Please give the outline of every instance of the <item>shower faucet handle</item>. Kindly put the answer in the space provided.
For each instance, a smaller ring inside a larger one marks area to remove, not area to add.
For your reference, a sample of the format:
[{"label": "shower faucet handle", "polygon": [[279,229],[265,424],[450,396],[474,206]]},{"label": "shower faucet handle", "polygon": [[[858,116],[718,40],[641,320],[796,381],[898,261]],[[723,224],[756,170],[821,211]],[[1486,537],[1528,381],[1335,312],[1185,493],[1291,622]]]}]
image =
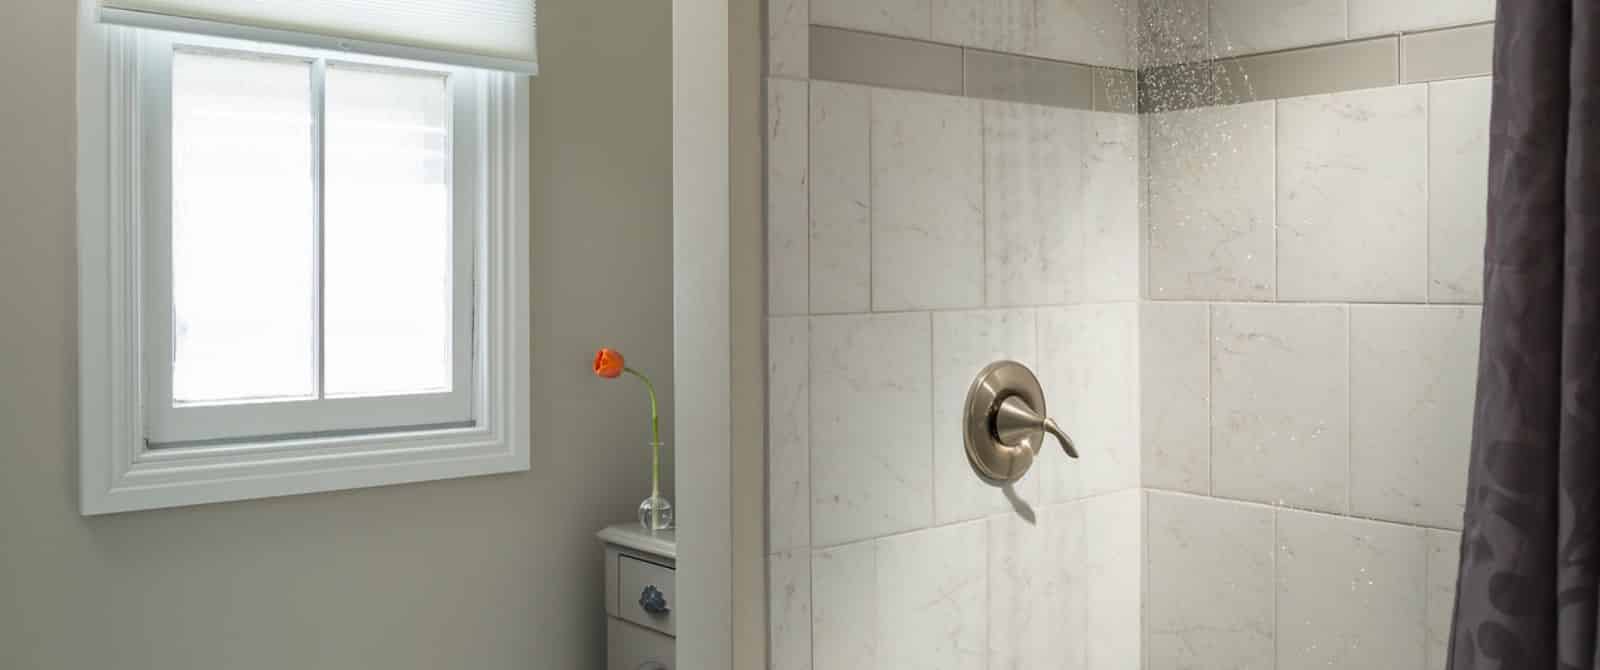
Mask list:
[{"label": "shower faucet handle", "polygon": [[1042,447],[1043,440],[1039,439],[1040,433],[1048,433],[1056,438],[1068,457],[1075,459],[1079,458],[1075,443],[1059,426],[1054,420],[1037,412],[1019,396],[1010,396],[1001,402],[993,416],[993,430],[996,437],[1003,443],[1009,446],[1019,446],[1031,443],[1036,455]]},{"label": "shower faucet handle", "polygon": [[980,372],[969,389],[963,422],[966,452],[970,464],[979,478],[992,485],[1002,486],[1015,482],[1023,477],[1042,448],[1046,434],[1053,436],[1070,458],[1077,459],[1079,455],[1074,441],[1048,414],[1042,389],[1036,376],[1025,366],[1014,361],[1001,361],[989,365]]}]

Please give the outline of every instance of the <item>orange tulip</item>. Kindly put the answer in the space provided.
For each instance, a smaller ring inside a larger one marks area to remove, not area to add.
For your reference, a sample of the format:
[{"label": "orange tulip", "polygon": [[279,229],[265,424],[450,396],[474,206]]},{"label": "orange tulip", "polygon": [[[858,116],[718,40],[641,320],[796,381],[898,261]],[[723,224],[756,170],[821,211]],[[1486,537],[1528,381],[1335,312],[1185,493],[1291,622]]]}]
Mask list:
[{"label": "orange tulip", "polygon": [[602,348],[596,353],[593,364],[593,370],[596,375],[606,378],[616,378],[621,375],[625,368],[624,357],[618,352],[608,348]]}]

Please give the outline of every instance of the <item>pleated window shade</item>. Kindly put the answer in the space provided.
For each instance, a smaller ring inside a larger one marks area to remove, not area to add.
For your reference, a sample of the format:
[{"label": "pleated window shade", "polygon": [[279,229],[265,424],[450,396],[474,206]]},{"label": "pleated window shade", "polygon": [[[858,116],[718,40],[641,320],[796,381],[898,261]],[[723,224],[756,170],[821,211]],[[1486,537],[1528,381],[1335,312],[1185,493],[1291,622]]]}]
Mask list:
[{"label": "pleated window shade", "polygon": [[446,64],[534,74],[537,70],[535,0],[101,0],[100,19],[107,23],[345,51]]}]

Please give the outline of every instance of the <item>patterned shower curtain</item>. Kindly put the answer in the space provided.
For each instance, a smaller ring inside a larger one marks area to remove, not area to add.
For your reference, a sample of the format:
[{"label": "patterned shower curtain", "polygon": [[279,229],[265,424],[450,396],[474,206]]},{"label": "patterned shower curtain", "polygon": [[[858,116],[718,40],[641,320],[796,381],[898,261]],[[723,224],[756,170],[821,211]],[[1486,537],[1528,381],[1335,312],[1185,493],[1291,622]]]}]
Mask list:
[{"label": "patterned shower curtain", "polygon": [[1484,319],[1471,465],[1449,665],[1452,670],[1600,669],[1597,653],[1597,591],[1600,587],[1600,0],[1500,0],[1496,27]]}]

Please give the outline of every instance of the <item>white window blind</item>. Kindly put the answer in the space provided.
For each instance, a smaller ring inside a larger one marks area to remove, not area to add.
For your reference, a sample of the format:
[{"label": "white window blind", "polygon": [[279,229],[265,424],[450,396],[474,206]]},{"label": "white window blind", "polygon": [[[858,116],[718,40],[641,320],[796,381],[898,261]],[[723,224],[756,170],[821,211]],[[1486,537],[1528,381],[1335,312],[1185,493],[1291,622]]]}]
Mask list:
[{"label": "white window blind", "polygon": [[100,19],[107,23],[370,54],[388,57],[532,74],[537,72],[535,0],[101,0]]}]

